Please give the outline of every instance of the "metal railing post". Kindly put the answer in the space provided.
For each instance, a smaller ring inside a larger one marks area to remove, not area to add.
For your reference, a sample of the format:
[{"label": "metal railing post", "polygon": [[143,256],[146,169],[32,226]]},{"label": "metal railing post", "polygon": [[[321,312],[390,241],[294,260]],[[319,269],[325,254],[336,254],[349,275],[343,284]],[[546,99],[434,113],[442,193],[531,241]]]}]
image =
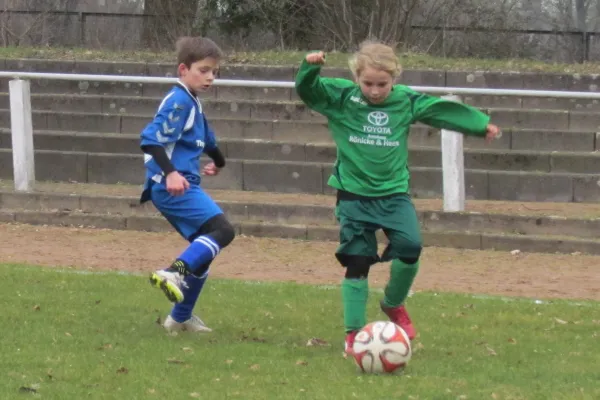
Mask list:
[{"label": "metal railing post", "polygon": [[32,116],[30,92],[30,82],[27,80],[15,79],[9,82],[10,102],[10,111],[13,165],[14,185],[16,191],[31,191],[35,182],[35,169],[34,156],[33,137]]},{"label": "metal railing post", "polygon": [[[465,207],[465,183],[464,164],[463,141],[463,134],[442,128],[441,134],[442,171],[443,179],[443,210],[451,212],[464,211]],[[461,102],[460,98],[455,95],[447,95],[442,97],[447,100]]]}]

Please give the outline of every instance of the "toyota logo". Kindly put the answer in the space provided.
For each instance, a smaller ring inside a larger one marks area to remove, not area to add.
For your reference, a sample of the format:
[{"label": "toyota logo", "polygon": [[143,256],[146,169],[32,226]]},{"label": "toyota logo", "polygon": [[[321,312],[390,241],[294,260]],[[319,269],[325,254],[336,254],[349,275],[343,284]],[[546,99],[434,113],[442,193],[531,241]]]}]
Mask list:
[{"label": "toyota logo", "polygon": [[389,121],[389,116],[385,113],[380,111],[376,111],[368,114],[368,120],[372,125],[381,127],[387,125]]}]

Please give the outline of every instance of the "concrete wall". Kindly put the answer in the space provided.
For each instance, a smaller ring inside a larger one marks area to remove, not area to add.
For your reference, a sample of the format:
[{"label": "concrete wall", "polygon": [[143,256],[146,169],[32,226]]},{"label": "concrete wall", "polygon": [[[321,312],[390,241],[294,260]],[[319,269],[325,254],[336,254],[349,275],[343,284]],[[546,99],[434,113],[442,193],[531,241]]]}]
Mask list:
[{"label": "concrete wall", "polygon": [[[141,45],[140,39],[143,18],[135,16],[143,14],[143,0],[4,0],[0,0],[0,10],[9,10],[0,15],[0,45],[4,46],[17,45],[48,45],[75,46],[95,48],[136,49]],[[75,12],[98,13],[117,13],[134,14],[134,16],[89,15],[55,15],[46,13],[46,10]],[[29,10],[32,14],[22,14],[10,13],[10,10]]]}]

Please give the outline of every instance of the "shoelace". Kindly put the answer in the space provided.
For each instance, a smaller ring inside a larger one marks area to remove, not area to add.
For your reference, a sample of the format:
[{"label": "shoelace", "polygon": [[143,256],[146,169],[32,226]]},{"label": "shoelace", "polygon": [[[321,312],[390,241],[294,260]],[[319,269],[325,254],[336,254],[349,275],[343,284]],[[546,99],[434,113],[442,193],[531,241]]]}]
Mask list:
[{"label": "shoelace", "polygon": [[193,321],[198,323],[203,326],[207,326],[205,324],[198,316],[194,315],[191,318]]},{"label": "shoelace", "polygon": [[182,274],[178,273],[175,274],[175,279],[178,286],[185,288],[189,288],[189,286],[185,280],[185,278]]}]

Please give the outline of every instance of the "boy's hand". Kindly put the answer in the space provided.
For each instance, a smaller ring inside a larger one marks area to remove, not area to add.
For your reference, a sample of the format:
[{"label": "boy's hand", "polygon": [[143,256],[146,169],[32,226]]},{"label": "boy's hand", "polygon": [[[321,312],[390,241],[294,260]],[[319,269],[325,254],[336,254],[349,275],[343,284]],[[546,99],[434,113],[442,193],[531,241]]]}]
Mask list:
[{"label": "boy's hand", "polygon": [[306,57],[306,61],[310,64],[318,65],[322,65],[325,64],[325,55],[323,51],[319,51],[319,52],[308,54]]},{"label": "boy's hand", "polygon": [[173,196],[178,196],[184,194],[185,190],[189,189],[189,182],[180,174],[176,170],[167,175],[166,182],[166,187],[168,192]]},{"label": "boy's hand", "polygon": [[220,170],[213,162],[210,163],[204,166],[204,167],[202,170],[202,175],[213,176],[217,175],[218,174]]},{"label": "boy's hand", "polygon": [[501,137],[501,132],[498,126],[492,124],[488,124],[487,126],[486,133],[486,142],[489,143],[493,140]]}]

